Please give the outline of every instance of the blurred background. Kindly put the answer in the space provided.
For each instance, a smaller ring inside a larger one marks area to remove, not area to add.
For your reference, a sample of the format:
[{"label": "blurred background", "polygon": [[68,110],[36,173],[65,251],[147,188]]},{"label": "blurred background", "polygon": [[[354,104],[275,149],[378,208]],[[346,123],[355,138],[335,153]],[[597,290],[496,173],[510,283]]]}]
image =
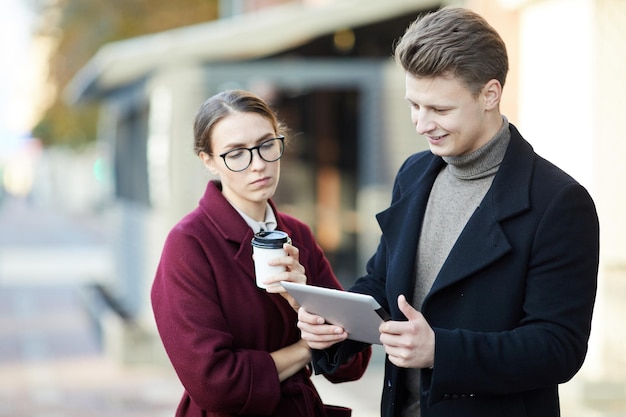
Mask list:
[{"label": "blurred background", "polygon": [[[209,178],[192,150],[192,122],[198,107],[208,96],[227,88],[246,88],[268,99],[288,126],[294,139],[283,160],[283,175],[275,200],[279,207],[310,224],[344,285],[351,284],[377,246],[379,231],[374,215],[388,205],[393,177],[404,158],[427,147],[412,127],[404,97],[404,76],[391,60],[392,44],[419,14],[447,5],[466,6],[482,14],[504,36],[511,64],[501,109],[541,154],[563,168],[588,188],[597,204],[602,229],[600,279],[589,355],[581,372],[562,388],[563,416],[626,416],[626,235],[624,182],[626,178],[626,138],[621,125],[626,94],[626,3],[622,0],[281,0],[4,0],[0,21],[0,309],[0,417],[139,416],[172,416],[182,391],[158,340],[149,303],[149,290],[165,235],[178,219],[195,207]],[[354,417],[378,416],[384,352],[376,348],[374,361],[362,381],[335,386],[315,378],[325,401],[355,408]]]}]

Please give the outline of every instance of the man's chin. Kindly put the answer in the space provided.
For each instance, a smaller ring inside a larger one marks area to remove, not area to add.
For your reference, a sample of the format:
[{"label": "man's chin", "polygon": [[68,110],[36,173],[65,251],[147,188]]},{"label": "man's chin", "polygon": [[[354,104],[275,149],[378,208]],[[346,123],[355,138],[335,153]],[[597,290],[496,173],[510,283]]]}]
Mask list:
[{"label": "man's chin", "polygon": [[440,146],[429,145],[430,152],[437,156],[442,157],[449,156],[445,149]]}]

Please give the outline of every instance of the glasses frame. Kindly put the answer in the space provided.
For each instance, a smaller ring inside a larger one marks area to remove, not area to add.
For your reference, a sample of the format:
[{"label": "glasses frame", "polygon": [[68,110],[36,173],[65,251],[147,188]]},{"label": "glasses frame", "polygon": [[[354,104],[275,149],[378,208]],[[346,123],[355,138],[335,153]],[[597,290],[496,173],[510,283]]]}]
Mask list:
[{"label": "glasses frame", "polygon": [[[227,169],[233,172],[240,172],[245,170],[252,164],[253,158],[253,150],[256,150],[258,155],[263,161],[268,162],[273,162],[277,161],[283,157],[284,151],[284,141],[285,137],[282,135],[276,137],[267,139],[255,146],[248,148],[243,147],[237,148],[232,149],[224,153],[217,155],[222,158]],[[243,151],[245,150],[248,151],[250,155],[249,162],[244,168],[237,170],[231,168],[226,161],[226,158],[229,153]],[[279,140],[281,148],[280,155],[276,159],[270,160],[266,159],[261,155],[260,150],[266,143],[274,140]]]}]

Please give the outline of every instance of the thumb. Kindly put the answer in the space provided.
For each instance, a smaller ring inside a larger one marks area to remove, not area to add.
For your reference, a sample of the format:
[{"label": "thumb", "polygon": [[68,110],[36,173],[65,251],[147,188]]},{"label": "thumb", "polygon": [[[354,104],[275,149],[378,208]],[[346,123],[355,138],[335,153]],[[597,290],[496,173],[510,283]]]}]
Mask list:
[{"label": "thumb", "polygon": [[417,310],[412,307],[407,301],[405,296],[402,294],[398,296],[398,306],[400,310],[405,316],[409,321],[414,320],[419,318],[420,314]]}]

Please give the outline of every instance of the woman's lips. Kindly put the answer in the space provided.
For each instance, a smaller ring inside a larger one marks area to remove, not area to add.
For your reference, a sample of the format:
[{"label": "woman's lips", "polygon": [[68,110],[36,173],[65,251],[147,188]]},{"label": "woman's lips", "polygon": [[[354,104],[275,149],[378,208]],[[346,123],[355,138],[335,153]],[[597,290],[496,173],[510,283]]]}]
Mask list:
[{"label": "woman's lips", "polygon": [[252,185],[257,186],[264,186],[268,184],[270,182],[271,178],[269,177],[263,177],[252,182]]}]

